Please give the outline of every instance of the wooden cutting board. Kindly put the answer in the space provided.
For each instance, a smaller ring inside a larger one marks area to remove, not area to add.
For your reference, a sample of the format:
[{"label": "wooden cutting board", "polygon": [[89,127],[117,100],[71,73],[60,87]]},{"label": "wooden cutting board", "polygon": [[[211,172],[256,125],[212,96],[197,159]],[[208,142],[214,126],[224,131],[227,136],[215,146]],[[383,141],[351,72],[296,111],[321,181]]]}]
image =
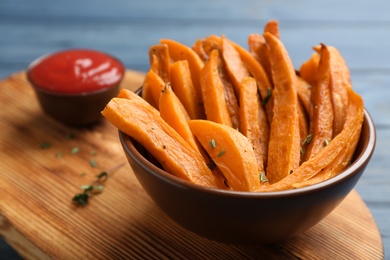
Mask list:
[{"label": "wooden cutting board", "polygon": [[[372,215],[356,191],[352,191],[339,207],[324,220],[308,231],[294,238],[268,246],[239,246],[223,244],[205,239],[187,231],[176,224],[161,212],[142,189],[135,178],[122,150],[115,128],[105,121],[93,127],[78,129],[67,127],[49,118],[42,113],[32,90],[26,80],[25,73],[21,72],[0,81],[0,233],[11,246],[27,259],[106,259],[142,258],[174,259],[191,258],[233,258],[237,259],[260,258],[301,258],[322,259],[326,258],[371,259],[380,259],[384,256],[381,237]],[[105,190],[100,194],[92,197],[86,207],[75,207],[71,202],[72,197],[80,191],[80,185],[90,184],[101,171],[108,171],[110,176],[105,183]],[[140,86],[144,75],[136,72],[128,71],[122,87],[134,90]],[[74,147],[79,149],[79,153],[71,154]],[[51,145],[46,148],[39,147],[44,143]],[[97,164],[94,168],[91,164],[91,159]]]}]

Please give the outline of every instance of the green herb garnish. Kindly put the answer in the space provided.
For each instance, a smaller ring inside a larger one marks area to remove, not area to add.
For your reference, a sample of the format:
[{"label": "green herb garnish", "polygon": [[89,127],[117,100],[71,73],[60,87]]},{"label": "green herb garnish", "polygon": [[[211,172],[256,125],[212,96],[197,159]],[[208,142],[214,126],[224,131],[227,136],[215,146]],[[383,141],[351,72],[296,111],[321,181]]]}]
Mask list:
[{"label": "green herb garnish", "polygon": [[218,157],[220,157],[227,151],[223,150],[220,152],[219,153],[217,156]]},{"label": "green herb garnish", "polygon": [[72,200],[72,201],[80,206],[86,206],[88,202],[89,197],[91,197],[95,194],[96,194],[100,193],[104,191],[104,185],[100,183],[102,182],[102,181],[107,179],[108,177],[108,173],[104,171],[103,171],[96,176],[97,179],[91,184],[83,185],[79,188],[84,192],[75,195]]},{"label": "green herb garnish", "polygon": [[269,101],[272,95],[272,88],[268,88],[267,96],[262,100],[262,104],[263,106],[267,104]]},{"label": "green herb garnish", "polygon": [[88,202],[89,195],[86,193],[78,193],[80,194],[76,194],[72,199],[73,202],[80,206],[86,206]]},{"label": "green herb garnish", "polygon": [[89,163],[91,167],[95,168],[97,165],[97,164],[96,160],[92,159],[90,159]]},{"label": "green herb garnish", "polygon": [[83,185],[79,188],[82,189],[84,193],[86,193],[90,196],[92,196],[93,193],[99,193],[103,191],[104,190],[104,186],[100,184],[98,185]]},{"label": "green herb garnish", "polygon": [[70,152],[72,155],[77,154],[79,151],[79,147],[75,146],[77,147],[73,147]]},{"label": "green herb garnish", "polygon": [[259,177],[260,177],[260,181],[261,183],[268,182],[269,182],[269,181],[264,172],[260,172]]},{"label": "green herb garnish", "polygon": [[211,149],[215,149],[216,147],[216,143],[214,139],[211,139],[209,142]]},{"label": "green herb garnish", "polygon": [[83,185],[79,188],[82,190],[84,191],[82,192],[88,192],[92,190],[93,190],[93,185]]},{"label": "green herb garnish", "polygon": [[313,137],[313,134],[308,134],[304,141],[303,140],[302,145],[304,145],[310,143]]},{"label": "green herb garnish", "polygon": [[98,181],[104,180],[103,179],[105,180],[109,177],[108,172],[104,171],[100,172],[97,176],[96,174],[96,178],[98,179]]}]

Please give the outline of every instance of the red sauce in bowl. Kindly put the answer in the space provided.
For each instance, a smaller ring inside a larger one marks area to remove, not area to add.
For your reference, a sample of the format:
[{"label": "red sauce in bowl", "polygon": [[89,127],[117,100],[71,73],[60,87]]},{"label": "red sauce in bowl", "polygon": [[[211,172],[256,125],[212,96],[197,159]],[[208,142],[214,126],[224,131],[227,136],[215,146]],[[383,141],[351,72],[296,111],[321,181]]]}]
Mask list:
[{"label": "red sauce in bowl", "polygon": [[50,92],[66,94],[79,94],[101,90],[119,83],[124,74],[124,67],[120,61],[104,53],[98,51],[81,49],[73,49],[59,52],[45,56],[33,62],[28,69],[28,76],[30,81],[34,82],[35,86],[43,90]]}]

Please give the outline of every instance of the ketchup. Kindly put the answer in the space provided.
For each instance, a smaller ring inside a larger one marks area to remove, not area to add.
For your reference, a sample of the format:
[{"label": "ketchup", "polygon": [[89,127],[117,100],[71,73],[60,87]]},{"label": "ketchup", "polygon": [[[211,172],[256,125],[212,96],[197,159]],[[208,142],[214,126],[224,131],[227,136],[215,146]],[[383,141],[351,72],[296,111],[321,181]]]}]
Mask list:
[{"label": "ketchup", "polygon": [[28,74],[30,80],[38,87],[49,92],[68,94],[79,94],[97,91],[118,84],[124,74],[124,67],[120,61],[104,53],[98,51],[81,49],[76,49],[58,52],[44,57],[33,62],[29,69]]}]

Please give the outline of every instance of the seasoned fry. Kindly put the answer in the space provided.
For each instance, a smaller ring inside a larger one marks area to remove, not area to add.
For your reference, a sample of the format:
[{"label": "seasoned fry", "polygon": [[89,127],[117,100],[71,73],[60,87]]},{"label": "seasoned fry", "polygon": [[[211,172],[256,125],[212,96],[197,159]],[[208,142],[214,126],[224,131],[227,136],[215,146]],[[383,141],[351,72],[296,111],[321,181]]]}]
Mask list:
[{"label": "seasoned fry", "polygon": [[297,82],[296,87],[299,100],[303,106],[306,112],[306,113],[310,113],[311,108],[311,90],[312,86],[301,77],[297,76]]},{"label": "seasoned fry", "polygon": [[268,60],[268,58],[266,59],[260,55],[263,53],[259,51],[263,48],[266,47],[266,43],[263,37],[259,34],[257,34],[253,33],[248,36],[248,46],[250,54],[264,67],[263,60]]},{"label": "seasoned fry", "polygon": [[171,127],[161,118],[155,109],[143,101],[139,101],[140,97],[135,94],[130,99],[118,98],[113,98],[102,112],[103,116],[119,129],[135,139],[149,151],[161,164],[165,170],[180,178],[184,179],[196,184],[208,187],[218,187],[218,182],[204,161],[201,155],[197,152]]},{"label": "seasoned fry", "polygon": [[208,56],[203,46],[202,40],[199,39],[193,44],[192,48],[196,54],[200,57],[200,58],[204,63],[208,58]]},{"label": "seasoned fry", "polygon": [[[262,101],[266,100],[269,94],[270,89],[272,89],[272,86],[263,68],[248,51],[239,45],[231,41],[230,42],[239,54],[242,61],[245,66],[248,70],[251,76],[256,79],[257,84],[260,94]],[[268,121],[270,122],[272,121],[273,107],[273,99],[271,95],[268,101],[265,105],[267,113]]]},{"label": "seasoned fry", "polygon": [[281,41],[270,33],[265,33],[264,36],[266,41],[269,46],[274,86],[273,97],[274,95],[274,103],[273,118],[271,123],[270,136],[268,155],[267,176],[271,184],[276,182],[287,176],[299,166],[300,158],[300,145],[298,113],[298,99],[295,87],[296,81],[296,77],[294,68],[287,52]]},{"label": "seasoned fry", "polygon": [[[197,93],[197,97],[202,97],[201,89],[200,84],[200,80],[199,76],[204,64],[198,55],[189,47],[179,42],[168,39],[161,39],[160,42],[167,45],[169,50],[169,55],[173,61],[183,60],[187,60],[190,68],[191,74],[191,78],[195,89]],[[197,103],[200,104],[202,103],[202,100],[198,100]]]},{"label": "seasoned fry", "polygon": [[344,60],[338,50],[334,46],[329,46],[331,67],[330,71],[332,80],[331,85],[332,101],[334,112],[333,137],[340,133],[344,125],[347,112],[348,100],[347,89],[352,88],[349,70]]},{"label": "seasoned fry", "polygon": [[157,44],[152,46],[151,46],[149,50],[150,63],[153,64],[155,63],[153,56],[157,58],[157,66],[153,67],[158,71],[155,71],[161,78],[165,83],[170,82],[170,66],[171,60],[169,55],[168,46],[164,44]]},{"label": "seasoned fry", "polygon": [[170,85],[171,84],[167,83],[161,93],[159,101],[160,112],[160,116],[186,141],[196,150],[199,150],[196,144],[195,139],[190,130],[187,122],[190,118],[187,112],[182,104],[175,94],[172,90]]},{"label": "seasoned fry", "polygon": [[305,151],[305,160],[307,160],[314,156],[327,145],[327,143],[333,138],[333,108],[331,99],[330,84],[330,53],[326,45],[322,45],[320,61],[315,85],[312,87],[311,96],[310,126],[310,133],[312,137]]},{"label": "seasoned fry", "polygon": [[249,50],[251,54],[262,66],[266,74],[268,79],[271,84],[272,87],[273,85],[271,67],[268,47],[263,36],[259,34],[250,34],[248,38],[248,40]]},{"label": "seasoned fry", "polygon": [[211,52],[215,49],[219,50],[220,52],[222,51],[221,46],[221,37],[215,35],[211,35],[203,39],[202,40],[202,44],[204,51],[205,49],[206,54],[210,55]]},{"label": "seasoned fry", "polygon": [[142,97],[150,104],[154,107],[158,109],[159,98],[161,91],[164,87],[165,86],[165,82],[160,78],[160,76],[153,71],[149,70],[145,77],[143,84]]},{"label": "seasoned fry", "polygon": [[205,115],[204,108],[202,103],[202,97],[197,97],[198,94],[193,84],[191,77],[191,73],[188,62],[187,60],[181,60],[173,63],[171,67],[171,85],[175,93],[184,106],[189,115],[191,119],[204,119]]},{"label": "seasoned fry", "polygon": [[280,39],[279,27],[278,22],[277,20],[269,20],[266,24],[264,28],[264,33],[267,32],[271,33],[273,35],[277,38]]},{"label": "seasoned fry", "polygon": [[160,70],[159,66],[160,66],[157,56],[152,54],[150,57],[150,67],[149,71],[150,70],[157,74],[158,76],[159,72],[159,68]]},{"label": "seasoned fry", "polygon": [[[348,96],[345,89],[352,88],[350,73],[345,61],[338,50],[332,46],[327,46],[330,53],[330,57],[331,67],[330,71],[331,75],[331,82],[332,102],[334,109],[334,113],[333,136],[337,135],[342,129],[345,122],[346,113],[346,109],[348,106]],[[321,46],[312,47],[317,53],[321,53]]]},{"label": "seasoned fry", "polygon": [[200,73],[201,87],[206,115],[207,119],[211,121],[223,124],[232,127],[232,122],[228,110],[225,99],[224,88],[218,73],[218,50],[213,50],[210,55],[209,59]]},{"label": "seasoned fry", "polygon": [[231,127],[206,120],[189,120],[189,126],[196,137],[210,156],[217,166],[222,172],[226,178],[230,187],[234,190],[239,191],[253,191],[260,188],[260,180],[256,157],[248,139],[239,132]]},{"label": "seasoned fry", "polygon": [[222,37],[222,55],[223,59],[225,62],[228,73],[233,84],[236,96],[239,97],[240,89],[240,85],[243,79],[250,76],[249,72],[245,65],[241,59],[240,55],[238,52],[231,43],[226,37]]},{"label": "seasoned fry", "polygon": [[299,127],[300,145],[301,143],[300,152],[300,165],[305,159],[305,150],[307,149],[307,145],[306,141],[309,135],[310,123],[310,121],[308,115],[305,110],[303,105],[302,104],[299,100],[298,105],[298,113]]},{"label": "seasoned fry", "polygon": [[[236,129],[238,129],[240,125],[239,110],[239,106],[237,98],[234,92],[234,88],[232,83],[231,82],[227,77],[227,73],[225,69],[220,69],[219,72],[220,77],[222,84],[224,88],[224,94],[227,107],[230,118],[232,122],[232,127]],[[220,62],[220,64],[223,64],[223,60],[219,58]],[[220,65],[219,68],[223,68]]]},{"label": "seasoned fry", "polygon": [[243,80],[241,84],[240,101],[240,120],[241,118],[240,131],[241,133],[248,138],[252,145],[255,153],[258,164],[258,168],[259,172],[265,174],[266,163],[267,159],[268,146],[269,138],[269,129],[268,120],[266,114],[258,96],[256,82],[254,78],[248,77]]},{"label": "seasoned fry", "polygon": [[314,85],[315,83],[315,77],[317,73],[318,66],[320,58],[320,57],[319,53],[313,53],[310,59],[309,59],[300,66],[299,73],[300,77],[301,77],[307,82],[311,85]]},{"label": "seasoned fry", "polygon": [[213,50],[219,50],[218,63],[218,68],[219,76],[223,85],[224,89],[225,100],[232,123],[233,128],[239,128],[240,119],[239,118],[239,107],[238,102],[233,85],[232,81],[231,81],[227,71],[225,63],[222,57],[222,50],[221,46],[222,42],[220,37],[212,35],[202,40],[203,45],[206,53],[210,55]]},{"label": "seasoned fry", "polygon": [[[121,89],[120,90],[117,96],[119,98],[130,99],[134,99],[136,94],[128,89],[123,89],[125,88]],[[138,98],[135,99],[139,102],[143,102],[145,106],[150,105],[145,99],[136,97]],[[158,110],[155,111],[158,113]]]}]

